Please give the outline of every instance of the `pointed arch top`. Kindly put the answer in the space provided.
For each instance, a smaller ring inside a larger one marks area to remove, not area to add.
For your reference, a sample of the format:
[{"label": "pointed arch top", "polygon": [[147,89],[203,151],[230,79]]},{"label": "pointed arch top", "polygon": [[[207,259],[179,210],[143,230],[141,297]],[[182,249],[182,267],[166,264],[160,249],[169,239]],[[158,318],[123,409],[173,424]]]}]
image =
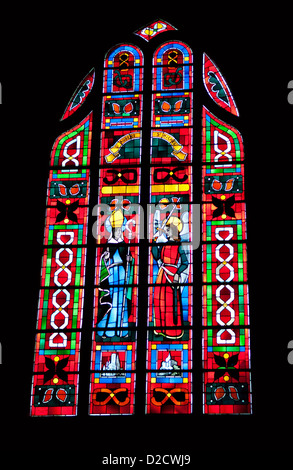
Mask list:
[{"label": "pointed arch top", "polygon": [[124,53],[131,54],[130,63],[129,61],[129,66],[133,67],[138,66],[144,66],[143,54],[139,47],[135,45],[128,43],[115,44],[116,45],[109,49],[105,56],[104,65],[105,68],[114,68],[119,65],[119,59],[120,55]]},{"label": "pointed arch top", "polygon": [[144,60],[142,51],[135,45],[127,43],[121,43],[123,44],[118,44],[111,48],[105,55],[104,64],[105,73],[104,78],[104,93],[111,93],[134,92],[142,91],[143,70]]},{"label": "pointed arch top", "polygon": [[181,65],[185,65],[193,62],[193,54],[191,48],[185,43],[181,41],[169,41],[160,45],[156,50],[153,57],[153,65],[163,65],[166,63],[173,66],[174,61],[172,57],[168,57],[168,51],[175,49],[180,53],[181,59]]},{"label": "pointed arch top", "polygon": [[188,90],[192,88],[193,84],[193,73],[192,69],[193,59],[193,54],[191,49],[187,44],[180,41],[168,41],[159,46],[154,53],[153,58],[154,78],[153,87],[154,91]]}]

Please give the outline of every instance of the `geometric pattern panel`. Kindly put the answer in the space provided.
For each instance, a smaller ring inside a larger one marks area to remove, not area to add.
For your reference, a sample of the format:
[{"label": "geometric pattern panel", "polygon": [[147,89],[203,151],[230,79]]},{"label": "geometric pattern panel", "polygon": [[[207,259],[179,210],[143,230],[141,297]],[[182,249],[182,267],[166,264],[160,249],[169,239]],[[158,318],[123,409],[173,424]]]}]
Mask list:
[{"label": "geometric pattern panel", "polygon": [[203,390],[204,414],[248,414],[252,413],[251,395],[250,356],[249,299],[247,264],[246,225],[246,209],[244,193],[244,154],[242,138],[238,130],[211,114],[207,108],[203,107],[202,138],[203,149],[202,162],[202,285],[203,357]]},{"label": "geometric pattern panel", "polygon": [[41,272],[34,364],[31,397],[31,416],[53,415],[60,416],[77,415],[79,375],[79,363],[84,297],[88,214],[88,200],[90,180],[89,170],[84,166],[89,164],[91,151],[92,117],[91,112],[81,123],[58,137],[54,143],[50,160],[43,252]]}]

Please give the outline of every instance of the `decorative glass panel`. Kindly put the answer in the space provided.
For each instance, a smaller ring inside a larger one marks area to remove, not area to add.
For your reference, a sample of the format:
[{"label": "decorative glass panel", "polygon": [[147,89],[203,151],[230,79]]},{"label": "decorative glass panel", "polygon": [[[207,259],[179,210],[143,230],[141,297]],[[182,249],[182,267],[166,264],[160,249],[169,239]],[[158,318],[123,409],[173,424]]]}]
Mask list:
[{"label": "decorative glass panel", "polygon": [[191,413],[192,409],[191,389],[192,385],[192,322],[193,290],[192,286],[193,276],[193,253],[190,243],[192,239],[192,165],[192,101],[193,57],[190,48],[181,42],[169,42],[160,46],[154,54],[153,65],[153,87],[152,110],[150,197],[149,276],[148,334],[147,339],[147,388],[146,413],[164,414],[169,413]]},{"label": "decorative glass panel", "polygon": [[89,179],[89,170],[83,166],[89,164],[91,152],[92,113],[78,125],[58,137],[53,146],[50,162],[47,196],[47,207],[45,221],[44,243],[42,263],[36,338],[31,401],[31,416],[55,415],[64,416],[77,415],[79,376],[79,363],[84,296],[88,215]]},{"label": "decorative glass panel", "polygon": [[104,89],[100,149],[99,193],[97,213],[97,227],[96,236],[97,240],[93,330],[90,395],[90,415],[133,414],[135,402],[137,321],[137,314],[139,262],[140,202],[142,118],[142,98],[143,56],[139,49],[126,43],[110,50],[105,58]]},{"label": "decorative glass panel", "polygon": [[251,414],[251,391],[250,368],[249,313],[246,232],[246,210],[244,190],[244,155],[242,137],[237,129],[217,118],[204,107],[203,111],[202,146],[202,213],[203,233],[202,254],[203,288],[202,292],[203,306],[203,349],[204,413],[213,414]]}]

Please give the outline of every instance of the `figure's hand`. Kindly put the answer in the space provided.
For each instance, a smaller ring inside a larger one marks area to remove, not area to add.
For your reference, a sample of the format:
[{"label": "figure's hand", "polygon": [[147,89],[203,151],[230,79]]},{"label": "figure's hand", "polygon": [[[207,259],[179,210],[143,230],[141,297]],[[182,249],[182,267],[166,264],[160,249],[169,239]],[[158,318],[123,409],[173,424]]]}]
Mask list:
[{"label": "figure's hand", "polygon": [[157,240],[162,234],[163,232],[164,234],[164,228],[158,227],[157,231],[156,232],[153,237],[153,240],[156,241],[157,241]]},{"label": "figure's hand", "polygon": [[177,273],[175,273],[174,277],[174,281],[175,283],[179,283],[180,281],[180,275]]},{"label": "figure's hand", "polygon": [[133,259],[131,255],[127,255],[126,257],[126,261],[130,263],[132,260]]},{"label": "figure's hand", "polygon": [[104,255],[104,259],[107,260],[110,258],[110,254],[109,251],[105,251]]}]

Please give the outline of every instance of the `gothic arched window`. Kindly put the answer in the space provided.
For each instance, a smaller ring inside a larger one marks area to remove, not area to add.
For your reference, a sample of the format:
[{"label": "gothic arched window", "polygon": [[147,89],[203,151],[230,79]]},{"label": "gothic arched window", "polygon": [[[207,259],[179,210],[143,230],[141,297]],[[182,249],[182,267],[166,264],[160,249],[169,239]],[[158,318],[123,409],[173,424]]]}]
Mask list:
[{"label": "gothic arched window", "polygon": [[[63,127],[69,121],[68,129],[57,137],[52,148],[49,172],[43,253],[31,400],[31,416],[70,416],[78,414],[80,380],[89,378],[89,415],[120,415],[136,413],[140,402],[146,414],[190,414],[201,408],[205,414],[252,414],[247,270],[244,150],[241,134],[234,124],[239,115],[233,96],[219,69],[205,52],[201,52],[202,63],[196,60],[190,45],[179,38],[177,29],[165,21],[157,20],[135,32],[137,44],[123,43],[113,46],[105,55],[101,91],[98,87],[94,67],[83,78],[66,107],[61,119]],[[80,356],[83,349],[92,352],[87,362],[90,373],[81,375]],[[85,303],[92,306],[92,321],[83,322]],[[75,121],[75,112],[81,113],[83,107],[87,111],[79,123]],[[163,32],[169,39],[159,43]],[[229,124],[229,116],[233,116],[233,125]]]}]

